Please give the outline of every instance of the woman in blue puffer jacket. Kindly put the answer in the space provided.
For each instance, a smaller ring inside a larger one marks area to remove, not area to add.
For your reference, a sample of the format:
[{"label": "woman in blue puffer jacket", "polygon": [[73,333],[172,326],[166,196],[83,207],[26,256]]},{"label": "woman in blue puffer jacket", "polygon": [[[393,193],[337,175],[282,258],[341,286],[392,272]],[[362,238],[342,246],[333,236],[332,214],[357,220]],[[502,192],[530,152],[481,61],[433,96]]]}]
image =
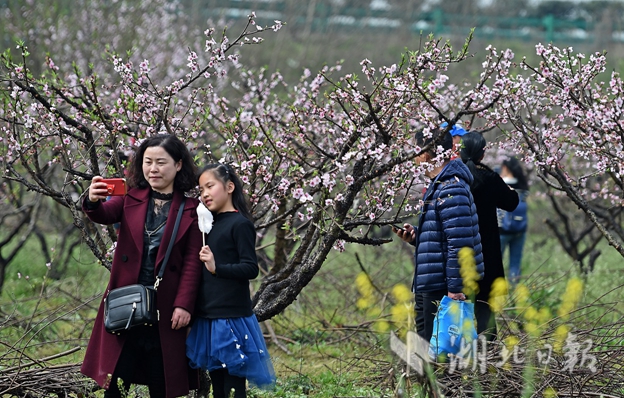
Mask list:
[{"label": "woman in blue puffer jacket", "polygon": [[[446,295],[455,300],[465,300],[458,256],[460,249],[467,247],[474,251],[477,272],[482,279],[484,269],[481,243],[476,208],[470,189],[473,178],[469,170],[460,159],[452,160],[446,155],[452,147],[452,136],[445,132],[440,143],[445,151],[442,164],[426,172],[431,181],[424,195],[418,226],[405,224],[403,229],[394,231],[401,239],[415,246],[415,273],[413,283],[416,305],[416,323],[417,333],[427,341],[431,339],[437,303]],[[435,149],[431,149],[416,158],[417,163],[434,162],[436,155]],[[416,136],[416,143],[421,147],[428,145],[431,140],[439,137],[440,131],[435,131],[432,138],[426,139],[420,132]]]}]

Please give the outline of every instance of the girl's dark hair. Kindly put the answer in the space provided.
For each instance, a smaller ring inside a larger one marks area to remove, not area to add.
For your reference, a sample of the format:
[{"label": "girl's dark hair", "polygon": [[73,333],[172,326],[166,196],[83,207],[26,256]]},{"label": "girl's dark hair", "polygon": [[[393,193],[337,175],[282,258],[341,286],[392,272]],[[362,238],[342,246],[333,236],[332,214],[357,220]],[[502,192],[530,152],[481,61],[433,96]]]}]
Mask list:
[{"label": "girl's dark hair", "polygon": [[436,155],[436,148],[439,144],[446,151],[452,149],[453,145],[453,138],[450,132],[441,136],[442,129],[437,128],[432,131],[432,137],[425,137],[422,131],[418,131],[415,135],[415,139],[416,143],[419,147],[423,148],[427,145],[429,145],[432,141],[436,141],[432,146],[427,152],[429,154],[433,157],[437,156]]},{"label": "girl's dark hair", "polygon": [[196,187],[196,177],[197,168],[187,147],[180,139],[175,136],[167,134],[160,134],[145,139],[140,145],[134,156],[129,172],[128,180],[131,187],[145,188],[149,187],[149,183],[145,178],[143,172],[143,159],[146,148],[158,146],[164,148],[167,153],[172,157],[175,163],[182,161],[181,169],[177,173],[174,180],[174,190],[187,192]]},{"label": "girl's dark hair", "polygon": [[232,204],[237,211],[245,217],[253,222],[253,218],[250,209],[249,204],[243,192],[242,186],[242,182],[235,172],[232,167],[226,164],[218,163],[214,163],[206,166],[202,169],[197,176],[197,181],[199,181],[199,177],[208,171],[212,172],[215,177],[225,185],[227,182],[231,181],[234,185],[234,190],[232,194]]},{"label": "girl's dark hair", "polygon": [[512,156],[512,157],[505,159],[502,163],[502,165],[506,166],[513,176],[518,180],[517,185],[518,189],[528,190],[528,181],[522,166],[520,162],[517,158]]},{"label": "girl's dark hair", "polygon": [[472,189],[478,186],[483,182],[484,176],[479,170],[479,168],[488,170],[490,169],[480,163],[485,151],[486,141],[484,137],[480,134],[475,132],[468,132],[462,136],[461,147],[459,154],[463,162],[469,169],[473,177]]}]

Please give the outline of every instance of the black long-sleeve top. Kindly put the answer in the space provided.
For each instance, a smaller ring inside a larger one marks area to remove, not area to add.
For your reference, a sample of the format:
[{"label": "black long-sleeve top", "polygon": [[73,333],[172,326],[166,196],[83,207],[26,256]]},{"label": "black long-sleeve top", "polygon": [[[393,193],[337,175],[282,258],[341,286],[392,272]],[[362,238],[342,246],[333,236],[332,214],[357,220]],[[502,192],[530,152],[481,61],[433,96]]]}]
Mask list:
[{"label": "black long-sleeve top", "polygon": [[196,307],[196,316],[206,318],[231,318],[251,316],[253,313],[249,287],[249,280],[257,277],[259,272],[255,250],[256,235],[253,223],[238,212],[226,212],[215,215],[212,229],[206,237],[206,243],[213,253],[217,270],[213,276],[204,266],[202,274],[202,282]]},{"label": "black long-sleeve top", "polygon": [[482,164],[477,164],[477,172],[480,176],[481,184],[471,188],[479,220],[479,232],[481,236],[484,267],[484,277],[479,282],[480,292],[476,295],[476,300],[489,301],[492,283],[498,278],[504,278],[504,271],[497,217],[497,209],[508,211],[515,209],[519,202],[518,193],[509,187],[498,174]]},{"label": "black long-sleeve top", "polygon": [[170,211],[171,200],[165,201],[158,213],[155,209],[154,199],[151,198],[148,205],[148,209],[146,217],[146,223],[144,229],[143,255],[142,264],[139,276],[139,283],[145,286],[153,286],[155,282],[157,273],[155,269],[156,260],[158,251],[161,244],[166,222]]}]

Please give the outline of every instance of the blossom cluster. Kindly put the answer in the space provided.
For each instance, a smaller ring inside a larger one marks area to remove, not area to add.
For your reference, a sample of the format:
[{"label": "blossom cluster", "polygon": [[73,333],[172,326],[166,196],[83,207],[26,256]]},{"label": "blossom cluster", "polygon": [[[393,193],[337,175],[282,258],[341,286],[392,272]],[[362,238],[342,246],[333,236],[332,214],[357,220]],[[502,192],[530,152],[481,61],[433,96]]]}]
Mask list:
[{"label": "blossom cluster", "polygon": [[[418,130],[431,137],[443,120],[452,124],[471,116],[472,125],[503,132],[498,147],[518,152],[554,187],[569,195],[599,222],[610,222],[610,213],[598,210],[622,203],[622,81],[615,72],[607,83],[597,81],[607,62],[604,54],[593,54],[588,57],[551,46],[538,46],[535,51],[543,59],[537,67],[516,59],[513,51],[487,47],[480,72],[472,82],[454,83],[452,70],[469,57],[467,47],[456,53],[447,42],[431,37],[416,51],[406,53],[403,63],[380,67],[368,59],[361,61],[361,74],[345,72],[341,64],[327,65],[317,72],[306,69],[297,83],[289,85],[279,72],[271,73],[265,68],[254,70],[244,68],[244,46],[258,44],[264,36],[281,30],[281,21],[261,27],[252,12],[242,33],[231,36],[217,26],[205,30],[201,45],[184,47],[167,42],[161,45],[175,47],[167,56],[157,51],[134,54],[109,45],[107,66],[69,68],[51,53],[46,59],[46,69],[39,74],[34,71],[26,45],[20,46],[21,58],[5,54],[2,72],[4,105],[0,131],[0,152],[4,176],[20,181],[27,188],[52,197],[75,211],[92,175],[123,175],[125,165],[119,154],[130,154],[149,135],[164,133],[174,134],[186,141],[199,163],[217,160],[231,164],[240,176],[262,238],[267,237],[272,227],[284,232],[284,239],[298,242],[288,252],[289,267],[311,267],[312,272],[290,273],[303,280],[320,267],[330,247],[342,252],[349,243],[380,244],[389,240],[376,235],[377,229],[397,220],[417,220],[422,202],[422,189],[428,182],[425,174],[440,163],[417,163],[417,156],[427,150],[441,151],[434,139],[433,147],[417,147],[414,136]],[[144,34],[155,21],[148,16],[131,31]],[[168,12],[161,21],[188,33]],[[47,172],[55,178],[39,178]],[[131,24],[124,16],[119,23]]]}]

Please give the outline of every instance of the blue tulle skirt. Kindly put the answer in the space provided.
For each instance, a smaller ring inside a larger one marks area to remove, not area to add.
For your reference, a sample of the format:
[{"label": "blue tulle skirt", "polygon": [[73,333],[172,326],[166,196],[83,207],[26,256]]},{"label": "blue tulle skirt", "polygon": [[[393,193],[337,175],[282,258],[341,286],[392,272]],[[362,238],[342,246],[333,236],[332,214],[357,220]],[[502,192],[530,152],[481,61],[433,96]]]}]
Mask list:
[{"label": "blue tulle skirt", "polygon": [[257,318],[253,315],[248,317],[220,319],[212,319],[198,318],[194,322],[186,342],[186,353],[192,368],[199,368],[210,371],[218,369],[227,369],[229,374],[245,378],[254,386],[265,389],[272,388],[275,383],[275,373]]}]

